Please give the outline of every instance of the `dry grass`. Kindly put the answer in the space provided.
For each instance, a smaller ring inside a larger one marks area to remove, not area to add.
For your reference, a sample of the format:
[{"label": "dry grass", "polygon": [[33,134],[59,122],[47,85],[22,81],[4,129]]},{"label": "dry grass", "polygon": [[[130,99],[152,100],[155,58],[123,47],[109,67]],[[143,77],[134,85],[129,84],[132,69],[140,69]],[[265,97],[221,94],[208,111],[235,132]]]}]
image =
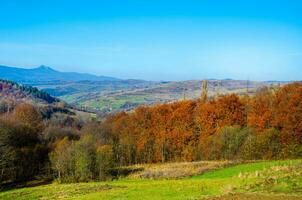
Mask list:
[{"label": "dry grass", "polygon": [[252,173],[240,173],[238,178],[243,179],[258,179],[255,183],[244,186],[247,190],[259,192],[267,191],[273,193],[279,192],[285,193],[289,193],[302,194],[302,163],[297,163],[297,164],[278,166],[273,166],[265,170],[260,171],[256,171]]},{"label": "dry grass", "polygon": [[152,179],[160,179],[165,178],[163,179],[179,178],[202,174],[206,172],[222,168],[236,164],[240,162],[230,161],[200,161],[198,162],[189,162],[175,163],[153,164],[145,164],[135,165],[125,168],[128,170],[133,172],[127,175],[127,178]]}]

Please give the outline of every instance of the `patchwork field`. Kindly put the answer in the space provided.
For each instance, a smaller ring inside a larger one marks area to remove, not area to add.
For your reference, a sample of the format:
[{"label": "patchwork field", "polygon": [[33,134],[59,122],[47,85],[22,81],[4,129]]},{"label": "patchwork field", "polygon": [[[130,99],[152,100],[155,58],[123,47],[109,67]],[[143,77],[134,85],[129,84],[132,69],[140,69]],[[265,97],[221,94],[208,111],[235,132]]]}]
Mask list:
[{"label": "patchwork field", "polygon": [[[190,99],[197,99],[200,95],[201,85],[201,81],[196,80],[172,82],[154,82],[138,80],[123,80],[119,81],[92,81],[70,82],[64,82],[59,84],[36,84],[37,87],[69,103],[82,107],[96,110],[106,112],[126,110],[130,110],[140,105],[144,104],[148,105],[158,103],[171,102],[185,98]],[[208,91],[209,98],[221,94],[226,94],[235,93],[239,95],[244,95],[246,94],[253,95],[257,89],[266,86],[276,86],[284,83],[280,82],[262,82],[239,80],[209,80]]]},{"label": "patchwork field", "polygon": [[[279,199],[298,200],[302,199],[302,160],[288,160],[286,161],[268,161],[239,164],[228,162],[205,162],[153,165],[155,166],[147,165],[133,166],[132,171],[129,175],[118,180],[106,182],[96,182],[72,184],[61,184],[55,183],[39,186],[5,191],[0,193],[0,200],[12,199],[16,200],[21,199],[102,199],[110,200],[117,199],[144,199],[148,200],[159,199],[173,199],[177,200],[188,199],[231,200],[251,200],[258,199],[271,200]],[[146,174],[160,174],[163,176],[142,176]],[[184,174],[180,173],[183,168]],[[202,173],[199,175],[193,175],[197,173]],[[175,169],[173,173],[171,169]]]}]

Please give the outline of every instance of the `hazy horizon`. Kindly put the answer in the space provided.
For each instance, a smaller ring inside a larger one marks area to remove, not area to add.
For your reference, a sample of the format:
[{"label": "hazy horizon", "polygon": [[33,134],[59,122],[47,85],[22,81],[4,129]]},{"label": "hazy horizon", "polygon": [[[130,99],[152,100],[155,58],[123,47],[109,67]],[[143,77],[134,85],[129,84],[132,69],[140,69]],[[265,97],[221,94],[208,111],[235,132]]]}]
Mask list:
[{"label": "hazy horizon", "polygon": [[192,79],[174,80],[150,80],[146,79],[130,78],[131,79],[117,77],[118,76],[109,76],[102,74],[98,74],[86,72],[67,71],[63,71],[59,70],[52,66],[48,66],[44,65],[23,67],[21,66],[10,66],[4,65],[0,63],[0,67],[18,68],[21,69],[29,69],[29,70],[33,69],[37,69],[43,67],[50,68],[58,72],[69,73],[74,73],[87,74],[97,76],[102,76],[120,79],[123,80],[132,80],[130,79],[137,80],[152,81],[156,82],[157,81],[167,81],[171,82],[176,81],[192,81],[211,80],[242,80],[251,81],[268,82],[272,81],[283,82],[289,82],[302,81],[300,80],[276,80],[272,79],[264,80],[243,79],[235,79],[227,77],[223,78],[217,78],[213,77],[197,79]]},{"label": "hazy horizon", "polygon": [[293,0],[265,1],[260,0],[244,2],[238,0],[213,2],[208,0],[204,1],[155,1],[149,2],[135,1],[98,1],[94,0],[78,1],[45,1],[31,0],[24,2],[16,0],[2,0],[0,4],[0,18],[5,20],[0,20],[0,65],[31,68],[36,66],[45,65],[64,72],[76,72],[115,77],[124,79],[163,80],[173,81],[184,80],[217,79],[233,79],[265,81],[269,80],[288,81],[302,79],[301,67],[302,61],[302,2]]}]

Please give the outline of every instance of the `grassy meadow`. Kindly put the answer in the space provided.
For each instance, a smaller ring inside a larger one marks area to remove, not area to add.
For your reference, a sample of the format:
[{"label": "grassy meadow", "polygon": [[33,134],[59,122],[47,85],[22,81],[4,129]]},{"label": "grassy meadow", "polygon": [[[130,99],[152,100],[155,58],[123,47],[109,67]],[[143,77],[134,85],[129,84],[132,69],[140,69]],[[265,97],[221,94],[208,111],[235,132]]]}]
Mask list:
[{"label": "grassy meadow", "polygon": [[302,160],[287,160],[285,161],[273,161],[253,162],[241,164],[230,162],[207,162],[177,163],[133,166],[133,172],[127,176],[116,180],[104,182],[95,182],[71,184],[64,184],[54,183],[46,185],[4,191],[0,193],[0,199],[7,200],[12,199],[16,200],[27,199],[104,199],[108,200],[137,199],[155,200],[168,199],[180,200],[185,199],[234,200],[273,199],[286,199],[291,200],[302,199]]}]

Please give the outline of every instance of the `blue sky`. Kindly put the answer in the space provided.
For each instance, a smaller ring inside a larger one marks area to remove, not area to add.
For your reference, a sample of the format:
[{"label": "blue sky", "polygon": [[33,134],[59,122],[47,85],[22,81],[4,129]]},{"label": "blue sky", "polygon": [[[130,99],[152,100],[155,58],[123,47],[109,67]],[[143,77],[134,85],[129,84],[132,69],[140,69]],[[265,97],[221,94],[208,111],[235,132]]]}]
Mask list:
[{"label": "blue sky", "polygon": [[19,66],[27,68],[42,65],[48,65],[58,70],[83,72],[125,78],[131,78],[151,80],[182,80],[212,78],[225,78],[259,80],[302,80],[302,1],[296,0],[189,0],[125,0],[121,1],[113,0],[104,1],[100,0],[0,0],[0,65]]}]

